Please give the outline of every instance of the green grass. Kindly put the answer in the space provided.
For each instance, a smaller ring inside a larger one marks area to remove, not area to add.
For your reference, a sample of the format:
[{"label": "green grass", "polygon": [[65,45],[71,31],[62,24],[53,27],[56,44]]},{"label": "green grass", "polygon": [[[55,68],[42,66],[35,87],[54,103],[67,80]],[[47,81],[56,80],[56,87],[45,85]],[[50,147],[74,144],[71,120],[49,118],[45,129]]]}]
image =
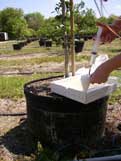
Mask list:
[{"label": "green grass", "polygon": [[[64,61],[64,56],[62,55],[60,56],[45,56],[40,58],[36,58],[24,59],[26,58],[21,59],[9,60],[11,59],[1,60],[0,61],[0,66],[2,69],[3,65],[5,67],[15,66],[17,66],[21,67],[19,66],[30,65],[40,64],[42,63],[55,62],[60,63]],[[77,54],[76,59],[76,61],[80,61],[81,62],[89,60],[89,55],[80,55],[78,56]]]},{"label": "green grass", "polygon": [[[98,48],[98,54],[102,53],[105,54],[109,54],[107,55],[112,56],[116,55],[121,52],[121,44],[120,46],[121,42],[118,38],[117,40],[116,40],[109,44],[108,43],[106,44],[99,45],[101,46]],[[90,41],[87,41],[84,47],[85,52],[84,50],[85,54],[87,53],[87,54],[91,53],[92,48],[94,43],[92,40],[88,40]]]},{"label": "green grass", "polygon": [[110,96],[109,100],[109,104],[113,104],[112,105],[116,103],[117,103],[121,104],[121,86],[120,88],[116,88],[118,89],[111,95]]},{"label": "green grass", "polygon": [[23,67],[24,64],[28,65],[26,64],[32,65],[44,63],[51,62],[59,62],[57,63],[64,61],[64,57],[62,56],[44,56],[46,57],[37,58],[33,58],[27,59],[23,58],[25,59],[20,59],[16,60],[18,59],[12,60],[0,60],[0,66],[10,66],[19,65],[17,66],[22,65]]},{"label": "green grass", "polygon": [[[43,78],[47,78],[46,77],[59,75],[59,73],[44,73],[46,74],[42,73],[44,74],[34,74],[30,76],[2,76],[0,78],[0,98],[5,98],[18,99],[24,97],[23,88],[24,84],[32,80]],[[116,102],[121,100],[121,87],[118,87],[116,91],[111,95],[109,100],[109,104],[114,104]],[[117,71],[112,74],[114,76],[118,76],[119,78],[119,71],[118,73]],[[61,72],[60,74],[62,74]]]},{"label": "green grass", "polygon": [[14,100],[24,97],[23,88],[24,84],[32,80],[43,78],[50,77],[50,76],[54,76],[62,74],[63,73],[58,74],[60,73],[46,73],[44,74],[34,74],[30,76],[11,76],[13,77],[7,76],[1,76],[0,79],[0,98],[7,98],[16,99]]},{"label": "green grass", "polygon": [[120,87],[117,87],[116,91],[111,94],[109,100],[109,104],[121,103],[121,70],[119,71],[117,70],[111,73],[113,74],[110,75],[117,77],[118,78],[119,86]]}]

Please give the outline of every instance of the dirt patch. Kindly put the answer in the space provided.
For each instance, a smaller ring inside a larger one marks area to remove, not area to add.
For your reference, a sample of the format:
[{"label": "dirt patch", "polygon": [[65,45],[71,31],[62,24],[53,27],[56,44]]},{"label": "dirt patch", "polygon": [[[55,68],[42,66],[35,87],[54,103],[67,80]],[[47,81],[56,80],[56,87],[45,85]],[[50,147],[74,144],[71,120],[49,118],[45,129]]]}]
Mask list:
[{"label": "dirt patch", "polygon": [[[32,65],[16,66],[4,67],[4,66],[0,68],[0,75],[25,75],[37,73],[37,74],[41,73],[52,72],[64,72],[64,63],[48,62],[50,63],[45,63],[37,64],[30,66]],[[81,62],[76,62],[76,69],[78,69],[84,66],[85,66],[86,63],[82,64],[79,63]]]},{"label": "dirt patch", "polygon": [[18,144],[20,136],[18,138],[19,133],[23,134],[21,136],[25,133],[24,126],[21,125],[26,118],[26,106],[25,101],[26,100],[22,99],[18,101],[14,101],[9,99],[0,99],[0,160],[7,161],[11,161],[15,160],[16,156],[16,152],[14,155],[13,151],[14,152],[16,148],[20,151],[22,144],[21,146],[22,141],[20,144]]},{"label": "dirt patch", "polygon": [[31,54],[33,53],[30,54],[26,53],[28,54],[23,54],[19,55],[21,54],[8,55],[7,53],[7,55],[3,54],[5,55],[0,55],[0,60],[10,60],[23,59],[28,59],[35,58],[48,56],[50,54],[42,53],[35,53]]},{"label": "dirt patch", "polygon": [[63,72],[64,70],[64,64],[62,63],[56,63],[52,62],[54,63],[43,63],[34,65],[30,66],[32,65],[17,66],[12,66],[8,68],[6,67],[2,67],[0,70],[0,75],[24,75],[37,73],[40,74],[38,73],[53,72]]}]

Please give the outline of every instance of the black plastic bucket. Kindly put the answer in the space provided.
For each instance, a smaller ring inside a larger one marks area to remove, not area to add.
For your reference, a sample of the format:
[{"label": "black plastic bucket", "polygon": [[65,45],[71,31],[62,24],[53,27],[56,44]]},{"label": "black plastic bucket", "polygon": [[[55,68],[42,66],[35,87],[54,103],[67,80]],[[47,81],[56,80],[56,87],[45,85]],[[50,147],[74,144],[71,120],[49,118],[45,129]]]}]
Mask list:
[{"label": "black plastic bucket", "polygon": [[83,51],[84,43],[86,42],[82,41],[82,42],[78,40],[75,40],[75,52],[78,53]]},{"label": "black plastic bucket", "polygon": [[22,48],[21,44],[17,43],[19,44],[13,44],[13,49],[16,50],[20,50]]},{"label": "black plastic bucket", "polygon": [[52,40],[46,40],[45,43],[46,47],[52,47]]},{"label": "black plastic bucket", "polygon": [[39,44],[40,46],[44,46],[45,44],[45,40],[39,40]]},{"label": "black plastic bucket", "polygon": [[102,137],[104,133],[104,129],[106,114],[108,97],[105,97],[91,103],[85,105],[70,99],[66,98],[62,96],[51,93],[49,86],[51,81],[54,80],[60,79],[60,77],[55,76],[57,77],[52,77],[44,79],[36,80],[25,84],[24,89],[27,105],[27,110],[28,116],[27,118],[28,122],[28,126],[31,133],[41,142],[43,146],[47,146],[64,145],[75,143],[81,144],[88,145],[94,144],[97,141]]}]

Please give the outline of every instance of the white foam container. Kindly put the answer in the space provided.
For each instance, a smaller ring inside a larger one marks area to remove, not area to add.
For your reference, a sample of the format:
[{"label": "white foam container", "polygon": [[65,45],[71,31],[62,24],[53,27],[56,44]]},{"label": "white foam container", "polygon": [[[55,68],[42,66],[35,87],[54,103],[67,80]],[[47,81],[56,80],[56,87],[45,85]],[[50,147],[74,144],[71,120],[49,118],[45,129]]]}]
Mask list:
[{"label": "white foam container", "polygon": [[117,78],[115,77],[109,77],[108,81],[106,83],[100,84],[96,84],[90,85],[87,91],[83,91],[81,84],[81,82],[79,76],[70,76],[72,77],[64,78],[59,80],[53,81],[50,84],[51,92],[58,94],[71,99],[79,102],[85,104],[87,104],[104,97],[105,96],[109,95],[114,91],[116,90],[117,86]]}]

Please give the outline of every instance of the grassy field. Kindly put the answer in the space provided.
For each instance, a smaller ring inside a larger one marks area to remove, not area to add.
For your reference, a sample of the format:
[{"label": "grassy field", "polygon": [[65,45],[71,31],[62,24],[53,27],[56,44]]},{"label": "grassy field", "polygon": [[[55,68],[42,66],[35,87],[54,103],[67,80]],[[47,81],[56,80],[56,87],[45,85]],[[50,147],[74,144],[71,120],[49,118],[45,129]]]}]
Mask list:
[{"label": "grassy field", "polygon": [[[0,43],[0,54],[2,55],[7,54],[11,55],[18,54],[18,55],[25,54],[42,53],[46,53],[44,54],[46,55],[38,58],[33,58],[25,59],[27,58],[19,59],[6,59],[0,60],[0,69],[5,68],[11,69],[14,68],[21,68],[28,65],[30,66],[37,65],[41,65],[42,63],[46,63],[50,62],[54,63],[55,62],[57,63],[64,62],[64,59],[63,50],[61,46],[57,47],[55,45],[51,48],[40,47],[37,41],[31,43],[19,51],[13,51],[11,45],[16,42],[11,41],[13,42],[8,42]],[[51,73],[39,74],[34,74],[30,76],[1,76],[0,79],[0,98],[7,98],[18,99],[23,97],[23,85],[27,82],[34,79],[46,77],[56,74],[52,71]],[[111,44],[102,45],[100,48],[99,53],[102,54],[108,54],[110,58],[111,57],[121,52],[120,42],[121,43],[118,39]],[[90,59],[90,53],[92,48],[93,42],[89,40],[85,42],[85,44],[83,52],[76,54],[76,61],[82,63],[83,65],[83,62],[88,62]],[[114,103],[119,99],[121,98],[121,88],[118,88],[116,92],[111,96],[109,103]],[[118,70],[114,72],[111,74],[118,77],[121,79],[121,70]],[[52,54],[55,53],[57,54]]]},{"label": "grassy field", "polygon": [[[59,75],[59,73],[47,73],[43,74],[35,74],[28,76],[17,76],[19,77],[15,76],[2,76],[0,79],[0,98],[8,98],[16,100],[20,98],[24,97],[23,87],[25,83],[26,83],[32,80],[36,79],[45,78],[47,77]],[[61,73],[60,74],[61,76]]]},{"label": "grassy field", "polygon": [[38,53],[42,52],[46,53],[53,52],[62,52],[62,49],[60,45],[60,47],[56,47],[55,43],[52,48],[44,47],[40,47],[38,41],[34,41],[25,46],[20,50],[14,50],[13,48],[13,44],[15,44],[19,42],[20,41],[9,41],[7,42],[0,42],[0,55],[6,54],[7,55],[13,54],[11,55],[17,54],[21,54],[19,55],[23,54],[27,54]]}]

